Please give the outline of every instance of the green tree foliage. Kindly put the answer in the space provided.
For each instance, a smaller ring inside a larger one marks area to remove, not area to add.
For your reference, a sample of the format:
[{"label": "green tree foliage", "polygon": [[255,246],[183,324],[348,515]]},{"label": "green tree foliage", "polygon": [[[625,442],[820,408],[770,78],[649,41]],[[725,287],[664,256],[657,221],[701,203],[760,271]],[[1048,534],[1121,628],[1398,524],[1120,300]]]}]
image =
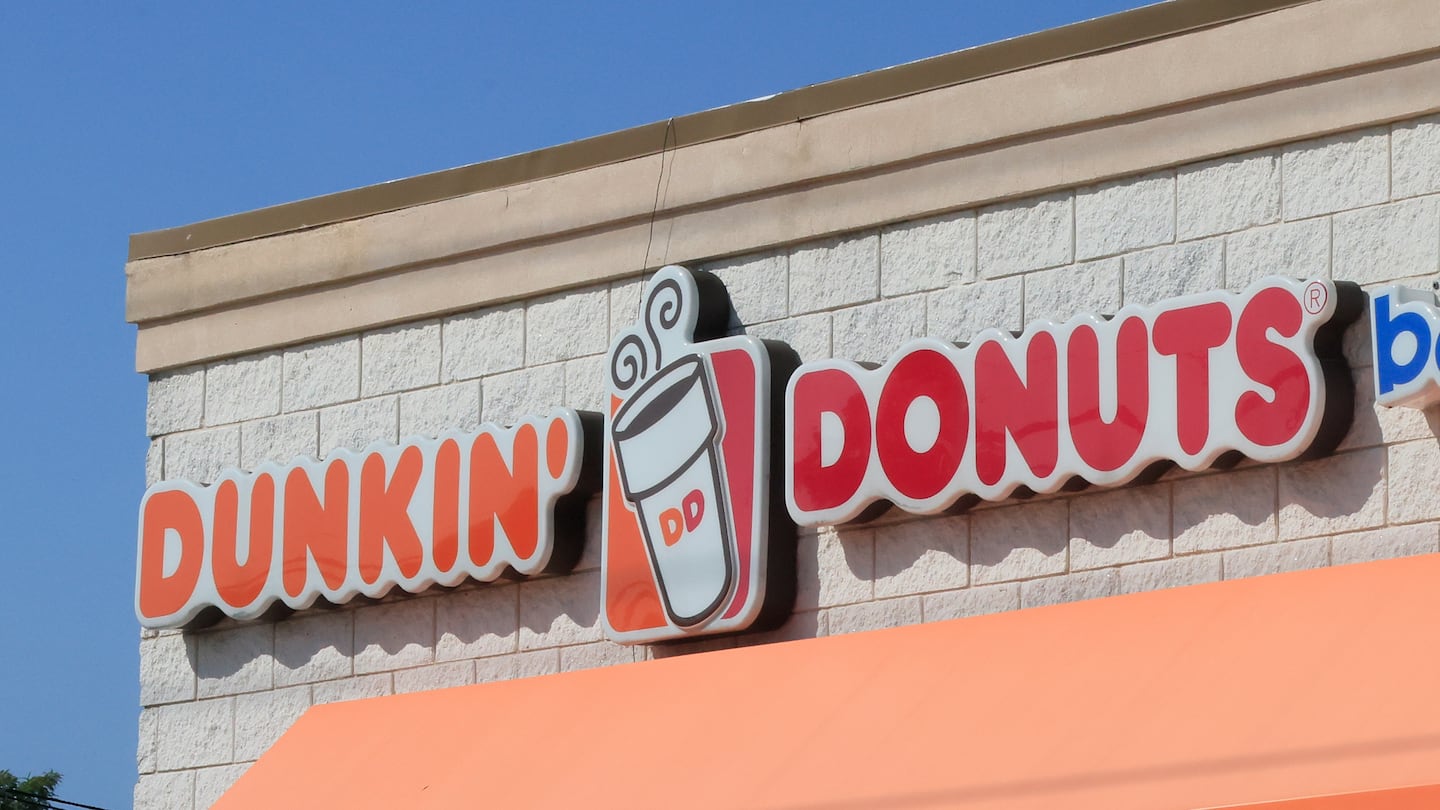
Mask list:
[{"label": "green tree foliage", "polygon": [[[55,796],[55,790],[61,779],[61,775],[53,770],[37,775],[33,775],[20,779],[7,770],[0,769],[0,810],[37,810],[37,803],[42,804]],[[16,795],[16,791],[36,797],[32,799]]]}]

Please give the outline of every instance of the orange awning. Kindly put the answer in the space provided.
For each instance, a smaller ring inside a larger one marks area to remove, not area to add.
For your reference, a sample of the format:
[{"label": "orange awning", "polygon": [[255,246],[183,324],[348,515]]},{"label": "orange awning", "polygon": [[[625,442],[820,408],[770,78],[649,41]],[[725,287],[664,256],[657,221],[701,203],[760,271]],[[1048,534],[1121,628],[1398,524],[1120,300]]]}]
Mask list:
[{"label": "orange awning", "polygon": [[1287,810],[1375,810],[1434,806],[1440,774],[1440,554],[1163,591],[847,636],[729,650],[538,678],[311,708],[221,800],[219,808],[378,807],[915,808],[949,806],[995,810],[1214,808],[1267,802]]}]

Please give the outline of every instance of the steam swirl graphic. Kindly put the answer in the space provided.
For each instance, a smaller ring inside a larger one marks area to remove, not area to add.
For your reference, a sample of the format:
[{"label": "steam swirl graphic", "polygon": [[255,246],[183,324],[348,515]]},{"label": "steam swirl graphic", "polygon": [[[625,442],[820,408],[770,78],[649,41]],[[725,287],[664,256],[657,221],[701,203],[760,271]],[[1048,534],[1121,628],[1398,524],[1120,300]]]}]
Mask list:
[{"label": "steam swirl graphic", "polygon": [[673,278],[667,278],[654,285],[648,294],[644,307],[644,325],[655,351],[655,366],[663,365],[661,340],[658,331],[670,331],[679,323],[683,299],[683,294],[679,283]]},{"label": "steam swirl graphic", "polygon": [[617,392],[625,392],[636,386],[657,369],[663,366],[666,342],[671,339],[668,334],[675,331],[680,325],[687,306],[685,286],[672,274],[681,268],[670,267],[663,270],[656,276],[647,290],[640,321],[643,331],[639,328],[628,331],[620,336],[611,352],[610,370],[611,382]]},{"label": "steam swirl graphic", "polygon": [[647,363],[647,348],[643,339],[637,334],[632,332],[622,336],[612,354],[610,374],[615,388],[619,391],[627,391],[648,375],[649,369]]}]

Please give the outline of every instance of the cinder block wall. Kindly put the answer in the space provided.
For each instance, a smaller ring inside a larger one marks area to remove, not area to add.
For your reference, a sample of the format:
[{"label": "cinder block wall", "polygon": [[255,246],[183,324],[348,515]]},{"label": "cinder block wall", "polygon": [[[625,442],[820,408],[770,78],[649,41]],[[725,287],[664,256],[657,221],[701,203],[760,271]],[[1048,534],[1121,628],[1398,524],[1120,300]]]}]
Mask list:
[{"label": "cinder block wall", "polygon": [[[593,504],[585,557],[571,576],[390,598],[381,604],[310,610],[278,622],[226,623],[204,631],[142,634],[137,808],[205,808],[312,704],[618,664],[715,648],[852,632],[1161,588],[1440,550],[1440,451],[1430,414],[1373,407],[1367,327],[1362,322],[1346,336],[1359,398],[1353,426],[1336,454],[1320,460],[1198,474],[1171,472],[1157,483],[982,506],[956,517],[912,519],[894,511],[876,523],[801,533],[798,605],[789,623],[774,633],[674,647],[622,647],[603,640],[599,625],[598,504]],[[1426,288],[1440,270],[1440,116],[1355,132],[959,213],[702,265],[724,279],[746,332],[789,342],[805,360],[829,357],[882,361],[908,338],[928,335],[963,342],[984,327],[1018,329],[1031,320],[1116,311],[1120,306],[1216,288],[1240,289],[1261,276],[1331,277],[1368,286],[1400,280]],[[634,320],[642,282],[629,281],[177,371],[152,378],[149,391],[147,479],[212,480],[220,470],[309,455],[541,412],[557,404],[601,411],[604,355],[610,337]]]}]

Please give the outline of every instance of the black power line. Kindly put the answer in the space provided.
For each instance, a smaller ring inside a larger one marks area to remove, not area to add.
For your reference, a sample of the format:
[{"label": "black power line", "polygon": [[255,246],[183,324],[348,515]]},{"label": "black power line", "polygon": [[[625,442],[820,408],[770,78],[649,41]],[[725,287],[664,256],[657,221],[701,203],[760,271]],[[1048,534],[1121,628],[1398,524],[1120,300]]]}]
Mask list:
[{"label": "black power line", "polygon": [[8,788],[0,788],[0,798],[45,810],[64,810],[53,805],[49,804],[47,800],[37,794],[33,794]]},{"label": "black power line", "polygon": [[104,808],[92,805],[69,801],[57,798],[48,798],[38,794],[7,787],[0,787],[0,792],[23,803],[50,810],[65,810],[65,808],[54,806],[59,805],[87,810],[107,810]]}]

